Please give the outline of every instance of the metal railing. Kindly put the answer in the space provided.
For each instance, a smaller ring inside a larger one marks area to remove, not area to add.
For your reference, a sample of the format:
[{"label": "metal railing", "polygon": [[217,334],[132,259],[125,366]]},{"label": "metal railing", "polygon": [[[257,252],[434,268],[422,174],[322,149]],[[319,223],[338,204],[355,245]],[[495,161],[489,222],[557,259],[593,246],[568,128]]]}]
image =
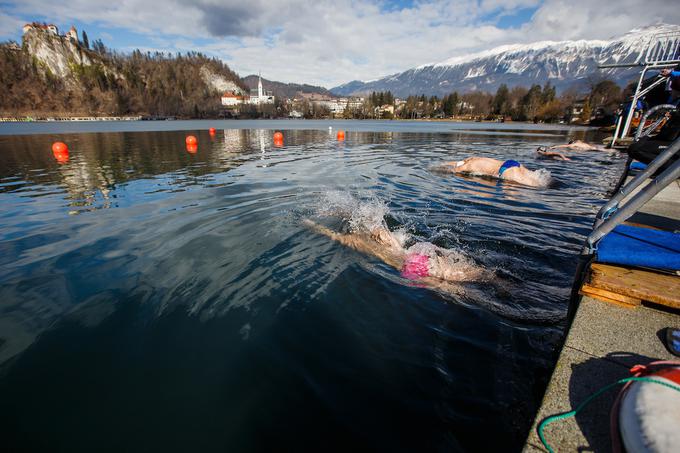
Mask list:
[{"label": "metal railing", "polygon": [[645,55],[645,65],[667,64],[669,63],[676,64],[680,61],[680,34],[676,32],[670,32],[654,35],[651,39]]},{"label": "metal railing", "polygon": [[625,185],[601,208],[596,217],[595,227],[586,240],[582,254],[589,255],[595,253],[599,241],[617,226],[627,220],[663,189],[680,177],[680,159],[676,160],[673,164],[632,197],[619,209],[621,202],[627,197],[648,178],[680,151],[680,138],[678,138],[664,151],[660,154],[639,174],[629,183]]},{"label": "metal railing", "polygon": [[[672,68],[680,63],[680,33],[676,32],[670,32],[653,35],[650,39],[644,52],[643,50],[644,57],[633,63],[627,63],[599,65],[599,68],[643,67],[624,122],[621,115],[617,121],[617,126],[610,146],[614,145],[618,139],[628,136],[638,100],[658,85],[664,83],[667,79],[660,77],[649,86],[643,89],[642,86],[647,71]],[[641,122],[642,127],[645,124]]]}]

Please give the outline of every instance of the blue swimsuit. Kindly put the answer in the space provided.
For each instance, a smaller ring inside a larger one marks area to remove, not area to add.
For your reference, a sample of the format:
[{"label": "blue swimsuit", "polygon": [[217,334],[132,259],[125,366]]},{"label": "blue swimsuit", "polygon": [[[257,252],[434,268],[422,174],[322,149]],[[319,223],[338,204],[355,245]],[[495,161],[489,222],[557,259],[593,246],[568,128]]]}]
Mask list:
[{"label": "blue swimsuit", "polygon": [[504,172],[509,169],[515,167],[520,167],[520,163],[514,160],[506,160],[501,166],[499,170],[498,177],[501,178]]}]

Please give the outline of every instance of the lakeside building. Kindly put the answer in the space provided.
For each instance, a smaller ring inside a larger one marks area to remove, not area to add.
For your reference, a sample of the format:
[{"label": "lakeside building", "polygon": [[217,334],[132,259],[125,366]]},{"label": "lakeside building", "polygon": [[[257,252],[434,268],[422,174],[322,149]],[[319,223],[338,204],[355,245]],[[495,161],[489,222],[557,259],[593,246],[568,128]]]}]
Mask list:
[{"label": "lakeside building", "polygon": [[242,95],[238,94],[235,92],[225,92],[221,98],[221,104],[226,107],[232,107],[240,105],[244,103],[244,99]]},{"label": "lakeside building", "polygon": [[364,98],[332,98],[332,97],[316,93],[298,93],[298,96],[290,102],[295,110],[304,109],[304,104],[307,103],[312,105],[316,108],[326,108],[332,116],[340,116],[347,110],[353,110],[363,108]]},{"label": "lakeside building", "polygon": [[257,89],[251,89],[249,97],[243,101],[246,104],[255,105],[270,104],[274,104],[275,98],[271,91],[265,91],[263,88],[261,76],[259,76],[258,81],[258,85]]},{"label": "lakeside building", "polygon": [[224,92],[221,98],[221,103],[224,107],[231,108],[236,108],[243,105],[273,105],[275,101],[275,96],[269,91],[264,91],[261,77],[259,77],[258,84],[258,88],[250,90],[250,95],[242,94],[236,91]]}]

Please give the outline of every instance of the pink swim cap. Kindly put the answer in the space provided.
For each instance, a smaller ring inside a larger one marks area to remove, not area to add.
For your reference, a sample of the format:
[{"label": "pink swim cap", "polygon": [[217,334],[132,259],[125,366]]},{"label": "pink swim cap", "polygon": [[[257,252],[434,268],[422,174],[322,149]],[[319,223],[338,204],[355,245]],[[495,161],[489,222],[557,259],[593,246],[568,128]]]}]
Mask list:
[{"label": "pink swim cap", "polygon": [[429,256],[416,253],[414,253],[407,256],[401,272],[402,277],[409,279],[416,279],[426,277],[429,275]]}]

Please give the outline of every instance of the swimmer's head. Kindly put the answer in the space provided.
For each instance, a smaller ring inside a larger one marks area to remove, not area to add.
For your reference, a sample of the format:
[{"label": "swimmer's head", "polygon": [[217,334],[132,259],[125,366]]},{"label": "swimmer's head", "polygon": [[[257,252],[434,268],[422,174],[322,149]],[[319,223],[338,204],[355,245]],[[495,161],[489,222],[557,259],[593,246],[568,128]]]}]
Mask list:
[{"label": "swimmer's head", "polygon": [[569,140],[568,144],[573,144],[575,140],[574,139],[570,139],[572,140]]},{"label": "swimmer's head", "polygon": [[406,257],[401,273],[402,277],[413,280],[426,277],[430,275],[429,266],[429,259],[428,255],[413,253]]}]

